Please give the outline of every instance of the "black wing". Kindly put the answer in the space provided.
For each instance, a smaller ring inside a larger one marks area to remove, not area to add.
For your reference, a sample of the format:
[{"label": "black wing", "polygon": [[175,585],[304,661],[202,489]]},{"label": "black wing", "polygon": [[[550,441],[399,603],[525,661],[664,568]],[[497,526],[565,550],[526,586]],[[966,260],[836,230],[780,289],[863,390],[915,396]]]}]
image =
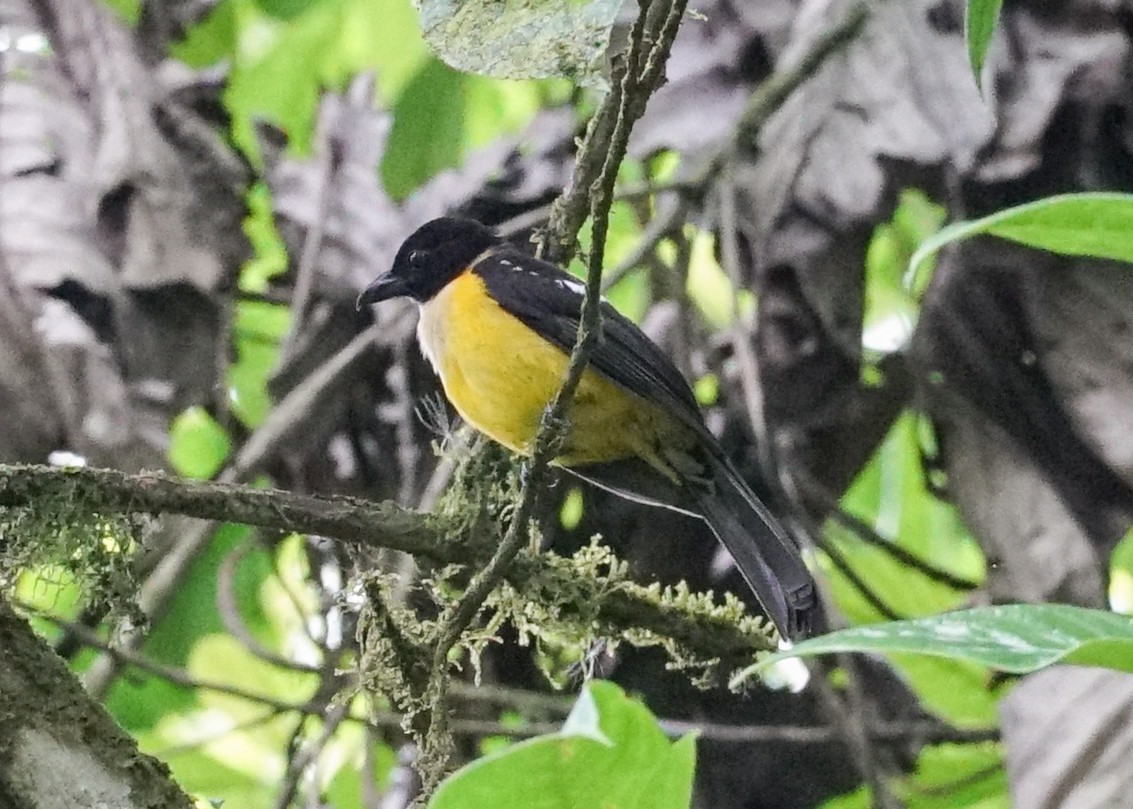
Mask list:
[{"label": "black wing", "polygon": [[[602,305],[602,337],[591,354],[590,367],[618,385],[675,415],[695,435],[709,465],[705,480],[687,488],[635,467],[634,459],[573,469],[574,473],[602,487],[635,500],[703,517],[724,544],[762,605],[786,637],[805,627],[817,609],[813,582],[794,543],[747,484],[705,426],[693,392],[673,363],[640,329],[603,300]],[[508,312],[568,354],[576,342],[584,291],[582,282],[558,268],[507,246],[481,259],[472,269],[483,278],[490,295]]]},{"label": "black wing", "polygon": [[[537,333],[569,354],[576,342],[584,293],[583,282],[554,265],[537,259],[511,247],[505,247],[481,259],[472,269],[483,278],[491,296],[507,311]],[[602,334],[591,355],[590,367],[627,390],[672,412],[698,433],[707,433],[693,392],[670,358],[632,322],[603,300],[601,304]]]}]

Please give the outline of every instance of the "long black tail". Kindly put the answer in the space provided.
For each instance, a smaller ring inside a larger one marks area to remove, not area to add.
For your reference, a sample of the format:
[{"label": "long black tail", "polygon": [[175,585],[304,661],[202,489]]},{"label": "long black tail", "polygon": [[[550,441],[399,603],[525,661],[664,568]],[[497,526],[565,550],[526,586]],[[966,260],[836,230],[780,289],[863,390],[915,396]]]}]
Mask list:
[{"label": "long black tail", "polygon": [[814,581],[803,561],[797,546],[763,504],[750,489],[729,462],[720,461],[715,464],[715,492],[698,497],[699,510],[717,537],[730,553],[740,572],[783,637],[790,639],[805,635],[821,621]]},{"label": "long black tail", "polygon": [[703,477],[677,485],[638,457],[568,469],[571,473],[598,486],[628,499],[677,511],[704,519],[732,556],[743,577],[783,637],[788,639],[807,634],[821,619],[813,580],[806,568],[796,545],[722,454],[710,446],[698,462],[704,471]]}]

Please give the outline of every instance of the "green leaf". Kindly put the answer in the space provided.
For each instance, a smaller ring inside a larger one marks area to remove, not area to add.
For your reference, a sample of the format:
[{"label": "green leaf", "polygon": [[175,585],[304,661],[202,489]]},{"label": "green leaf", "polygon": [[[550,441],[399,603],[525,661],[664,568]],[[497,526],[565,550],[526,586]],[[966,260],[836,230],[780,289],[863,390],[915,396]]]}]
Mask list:
[{"label": "green leaf", "polygon": [[[978,545],[964,525],[955,507],[938,499],[928,490],[921,463],[916,418],[907,412],[895,421],[891,430],[841,500],[843,509],[873,529],[886,542],[900,547],[925,562],[960,578],[978,582],[984,577],[985,562]],[[851,569],[900,616],[915,617],[936,614],[963,606],[965,594],[914,570],[879,545],[867,541],[832,518],[823,526],[827,542],[842,555]],[[968,662],[914,655],[892,654],[891,663],[929,711],[954,723],[987,724],[996,721],[996,697],[988,689],[986,668]],[[824,553],[816,556],[821,569],[825,572],[838,608],[854,624],[874,624],[885,619],[862,595],[859,586],[838,570]]]},{"label": "green leaf", "polygon": [[694,384],[693,388],[695,397],[698,403],[703,407],[710,407],[715,405],[719,399],[720,386],[719,379],[714,373],[708,373],[699,377]]},{"label": "green leaf", "polygon": [[381,165],[382,180],[387,192],[396,199],[402,199],[422,183],[440,171],[458,165],[464,155],[465,77],[435,60],[428,60],[406,87],[393,111],[394,119]]},{"label": "green leaf", "polygon": [[1111,556],[1110,563],[1109,605],[1117,612],[1128,614],[1133,614],[1133,528],[1131,528],[1117,545]]},{"label": "green leaf", "polygon": [[956,223],[945,228],[921,244],[910,260],[906,283],[909,287],[915,279],[923,262],[947,244],[984,233],[1064,255],[1084,256],[1133,262],[1133,195],[1107,192],[1090,192],[1055,196],[1007,209],[977,220]]},{"label": "green leaf", "polygon": [[249,190],[245,197],[248,213],[243,222],[243,230],[253,250],[253,256],[241,268],[238,283],[240,290],[245,292],[262,293],[269,289],[271,279],[286,272],[289,263],[286,248],[275,224],[273,203],[270,192],[265,183],[257,182]]},{"label": "green leaf", "polygon": [[989,726],[997,723],[1000,693],[997,681],[991,678],[988,667],[963,660],[929,656],[920,654],[892,653],[888,658],[901,679],[914,690],[922,708],[954,725],[963,726]]},{"label": "green leaf", "polygon": [[393,108],[393,124],[381,165],[381,173],[386,192],[399,200],[443,170],[460,166],[469,151],[493,144],[504,133],[521,131],[540,110],[541,88],[536,82],[503,82],[460,73],[428,55],[406,82]]},{"label": "green leaf", "polygon": [[914,775],[897,784],[898,794],[908,809],[1007,809],[1012,806],[1003,763],[1003,749],[998,743],[944,744],[926,747],[921,751]]},{"label": "green leaf", "polygon": [[909,259],[920,244],[939,230],[945,218],[944,208],[933,203],[923,192],[916,189],[905,189],[900,193],[898,205],[890,222],[883,223],[876,228],[866,252],[865,271],[865,295],[862,328],[862,345],[870,351],[881,355],[902,349],[906,346],[916,324],[920,309],[914,292],[904,286],[903,279]]},{"label": "green leaf", "polygon": [[580,523],[584,513],[584,501],[581,489],[577,487],[572,487],[563,501],[560,511],[560,523],[564,529],[570,531],[575,529]]},{"label": "green leaf", "polygon": [[999,16],[1002,0],[968,0],[965,18],[965,34],[970,62],[977,84],[980,84],[985,59]]},{"label": "green leaf", "polygon": [[223,0],[207,19],[187,33],[186,40],[174,49],[174,55],[196,66],[224,61],[231,66],[223,101],[232,115],[232,136],[237,145],[256,160],[259,152],[253,132],[254,121],[264,119],[286,131],[291,149],[302,154],[309,147],[319,94],[323,88],[339,88],[361,71],[374,70],[378,77],[378,96],[388,105],[429,55],[408,0],[375,3],[371,0],[312,0],[302,3],[285,0]]},{"label": "green leaf", "polygon": [[207,16],[187,31],[184,39],[173,44],[170,49],[170,55],[192,67],[200,68],[214,63],[222,59],[230,57],[236,45],[238,33],[237,21],[239,0],[222,0],[210,11]]},{"label": "green leaf", "polygon": [[[195,558],[174,596],[166,615],[149,628],[143,649],[147,659],[177,667],[184,666],[198,640],[210,634],[223,632],[224,628],[216,607],[219,581],[218,571],[227,556],[248,540],[250,529],[243,525],[223,524],[217,531],[203,552]],[[166,715],[183,710],[195,702],[197,692],[171,683],[157,676],[138,672],[134,676],[117,679],[106,700],[106,706],[120,724],[135,733],[151,728]],[[279,616],[266,614],[260,603],[259,592],[263,581],[273,573],[271,560],[265,549],[252,547],[235,572],[234,587],[238,609],[246,626],[260,642],[272,648],[283,648],[284,631],[275,631],[274,624],[279,622]],[[224,665],[218,665],[217,674],[223,674]]]},{"label": "green leaf", "polygon": [[[892,785],[902,806],[912,809],[1009,809],[1011,805],[1003,763],[1003,753],[1000,745],[995,743],[974,744],[944,744],[926,747],[921,750],[915,771],[911,775],[896,780]],[[830,799],[821,805],[821,809],[869,809],[876,805],[868,787],[864,785],[853,792]]]},{"label": "green leaf", "polygon": [[237,303],[232,335],[237,357],[228,370],[228,387],[229,403],[233,412],[245,426],[252,428],[262,424],[273,403],[268,388],[268,380],[277,362],[280,343],[290,325],[290,313],[286,306],[259,301],[243,300]]},{"label": "green leaf", "polygon": [[500,2],[496,0],[418,0],[421,26],[428,44],[445,63],[459,70],[504,79],[522,79],[566,77],[588,86],[602,86],[601,68],[610,33],[621,0],[540,0],[536,2]]},{"label": "green leaf", "polygon": [[230,452],[230,442],[227,432],[201,407],[195,406],[187,409],[174,419],[170,429],[169,459],[176,472],[185,477],[205,479],[210,478],[222,467]]},{"label": "green leaf", "polygon": [[906,652],[969,661],[1022,675],[1059,662],[1103,667],[1133,673],[1133,619],[1107,611],[1052,604],[1016,604],[959,611],[931,617],[844,629],[800,643],[788,651],[769,655],[737,676],[737,684],[782,658],[845,652],[893,653]]},{"label": "green leaf", "polygon": [[692,240],[686,288],[687,294],[709,325],[716,329],[724,329],[733,324],[738,308],[737,293],[730,279],[716,259],[715,252],[715,237],[707,231],[695,231]]},{"label": "green leaf", "polygon": [[[265,712],[264,706],[240,696],[203,689],[197,690],[197,702],[186,710],[166,713],[153,728],[137,736],[144,752],[160,752],[163,761],[170,766],[176,779],[188,790],[227,801],[226,805],[255,807],[272,805],[263,795],[278,785],[287,768],[286,752],[298,720],[291,711]],[[241,642],[229,635],[209,635],[196,643],[188,660],[187,673],[195,679],[224,682],[238,688],[284,701],[301,703],[318,689],[317,675],[273,666],[250,653]]]},{"label": "green leaf", "polygon": [[[843,510],[859,519],[889,543],[897,545],[923,561],[963,579],[979,581],[984,573],[984,561],[977,542],[968,533],[955,507],[938,499],[926,486],[919,449],[915,416],[906,412],[896,419],[888,434],[841,499]],[[825,525],[826,538],[845,558],[853,570],[901,616],[916,617],[935,614],[962,606],[964,594],[911,569],[877,544],[868,542],[832,518]],[[858,589],[820,555],[819,560],[830,576],[833,594],[841,611],[854,623],[875,623],[884,617],[862,597]]]},{"label": "green leaf", "polygon": [[443,783],[428,806],[432,809],[479,809],[486,806],[503,809],[686,809],[690,805],[696,741],[692,735],[670,743],[649,711],[610,682],[589,682],[559,733],[528,740],[466,766]]},{"label": "green leaf", "polygon": [[289,20],[298,16],[320,2],[324,2],[327,0],[256,0],[256,5],[267,14],[285,20]]}]

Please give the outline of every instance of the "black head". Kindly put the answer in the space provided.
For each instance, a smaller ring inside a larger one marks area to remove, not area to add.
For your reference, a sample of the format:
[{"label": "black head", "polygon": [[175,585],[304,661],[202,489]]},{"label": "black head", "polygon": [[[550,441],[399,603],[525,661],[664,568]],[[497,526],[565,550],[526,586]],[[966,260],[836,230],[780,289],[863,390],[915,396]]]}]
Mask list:
[{"label": "black head", "polygon": [[421,303],[428,301],[448,283],[462,272],[482,253],[503,242],[492,230],[472,219],[445,217],[430,221],[410,235],[399,249],[391,269],[368,286],[359,297],[357,303],[359,307],[397,297],[407,296]]}]

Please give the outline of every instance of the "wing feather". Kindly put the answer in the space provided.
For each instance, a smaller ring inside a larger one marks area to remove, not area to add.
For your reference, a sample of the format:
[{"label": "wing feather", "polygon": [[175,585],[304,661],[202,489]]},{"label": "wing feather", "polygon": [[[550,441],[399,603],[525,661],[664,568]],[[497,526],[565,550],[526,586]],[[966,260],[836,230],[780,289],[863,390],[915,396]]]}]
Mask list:
[{"label": "wing feather", "polygon": [[[545,339],[569,353],[576,342],[585,287],[579,280],[552,264],[539,260],[510,246],[491,253],[475,265],[474,271],[483,278],[489,292],[499,305]],[[699,433],[706,430],[693,392],[670,358],[633,323],[604,299],[601,304],[603,333],[590,358],[590,366],[603,376],[632,393],[667,408]]]},{"label": "wing feather", "polygon": [[[690,429],[707,465],[705,479],[676,485],[654,474],[633,459],[572,469],[576,475],[631,499],[703,517],[728,549],[743,575],[780,630],[791,636],[804,628],[817,609],[813,582],[793,541],[748,486],[705,425],[692,390],[669,357],[635,325],[602,300],[602,335],[590,357],[590,368],[626,390],[663,408]],[[580,281],[554,265],[538,260],[512,247],[504,247],[485,256],[473,268],[501,307],[568,355],[576,341],[585,289]]]}]

